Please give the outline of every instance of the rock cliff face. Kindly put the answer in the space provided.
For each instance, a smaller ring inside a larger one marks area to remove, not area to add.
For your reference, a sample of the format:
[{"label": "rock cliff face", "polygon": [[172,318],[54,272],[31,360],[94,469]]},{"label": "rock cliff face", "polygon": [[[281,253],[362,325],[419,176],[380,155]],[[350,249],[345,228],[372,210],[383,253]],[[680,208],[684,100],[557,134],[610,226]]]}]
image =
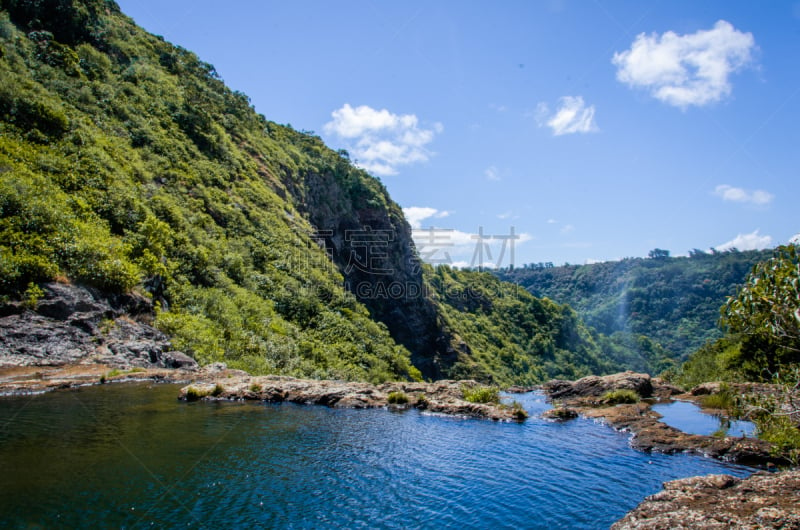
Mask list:
[{"label": "rock cliff face", "polygon": [[102,295],[99,291],[81,286],[48,283],[43,285],[44,295],[31,310],[19,301],[0,306],[0,365],[15,366],[102,363],[110,366],[129,367],[155,367],[191,369],[197,366],[196,362],[184,353],[173,350],[166,336],[148,324],[153,315],[153,307],[148,299],[135,295]]},{"label": "rock cliff face", "polygon": [[317,230],[316,238],[325,249],[344,278],[347,289],[368,308],[373,318],[386,325],[394,340],[406,347],[411,353],[412,362],[426,378],[439,379],[447,376],[447,369],[457,361],[458,354],[452,346],[454,339],[443,326],[436,304],[430,297],[431,290],[423,277],[420,261],[412,237],[411,229],[397,204],[393,202],[385,188],[374,180],[353,180],[351,174],[344,170],[338,173],[335,169],[325,172],[312,172],[305,175],[301,184],[285,181],[286,187],[295,198],[299,209]]},{"label": "rock cliff face", "polygon": [[645,499],[641,504],[612,526],[612,530],[643,529],[694,529],[767,528],[800,529],[800,470],[772,473],[759,472],[744,480],[725,475],[714,475],[688,478],[665,483],[662,491]]}]

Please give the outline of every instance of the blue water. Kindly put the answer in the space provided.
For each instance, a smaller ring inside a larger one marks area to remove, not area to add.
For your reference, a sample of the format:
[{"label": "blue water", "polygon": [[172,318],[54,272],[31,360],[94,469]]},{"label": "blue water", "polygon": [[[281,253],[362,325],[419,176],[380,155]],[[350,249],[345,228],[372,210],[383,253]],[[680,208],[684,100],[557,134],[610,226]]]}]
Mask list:
[{"label": "blue water", "polygon": [[14,528],[251,528],[605,528],[670,479],[709,473],[749,474],[752,470],[694,456],[647,454],[629,449],[628,436],[586,419],[557,423],[536,418],[547,407],[541,394],[515,395],[533,415],[525,424],[460,419],[422,414],[417,411],[337,410],[316,406],[246,403],[180,403],[175,385],[106,385],[43,395],[0,399],[0,526]]},{"label": "blue water", "polygon": [[660,420],[671,426],[690,434],[711,435],[719,431],[723,431],[729,436],[741,436],[754,437],[756,427],[751,421],[735,420],[703,413],[699,407],[693,403],[680,401],[675,401],[670,403],[653,405],[652,409],[664,417]]}]

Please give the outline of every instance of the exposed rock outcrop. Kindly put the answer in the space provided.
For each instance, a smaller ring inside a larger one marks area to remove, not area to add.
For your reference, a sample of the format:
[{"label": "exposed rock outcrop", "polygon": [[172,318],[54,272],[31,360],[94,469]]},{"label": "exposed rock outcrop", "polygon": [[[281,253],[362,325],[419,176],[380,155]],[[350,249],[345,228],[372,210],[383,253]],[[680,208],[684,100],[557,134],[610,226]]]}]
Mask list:
[{"label": "exposed rock outcrop", "polygon": [[394,340],[410,350],[412,362],[426,378],[440,379],[448,376],[450,367],[462,356],[470,353],[466,344],[461,345],[448,330],[440,325],[441,316],[429,293],[430,289],[423,277],[419,258],[416,253],[411,230],[398,205],[393,202],[383,186],[374,184],[369,189],[341,181],[346,172],[312,172],[304,175],[302,187],[288,179],[284,183],[299,203],[299,208],[318,231],[316,235],[345,279],[346,286],[369,310],[374,319],[385,324]]},{"label": "exposed rock outcrop", "polygon": [[[685,433],[660,421],[661,415],[651,410],[651,403],[656,397],[668,398],[679,393],[679,389],[657,378],[652,378],[647,374],[625,372],[601,377],[589,376],[573,382],[561,380],[549,381],[543,387],[550,400],[559,403],[558,407],[547,413],[546,417],[562,420],[570,419],[578,415],[603,421],[615,429],[632,433],[631,446],[642,451],[655,451],[669,454],[681,452],[687,452],[749,465],[786,464],[783,459],[772,454],[772,445],[766,441],[753,438],[703,436]],[[609,405],[601,398],[605,393],[617,390],[634,390],[640,397],[653,399],[632,404]]]},{"label": "exposed rock outcrop", "polygon": [[632,390],[636,392],[642,397],[649,397],[653,395],[653,386],[649,374],[628,371],[604,376],[588,376],[573,382],[562,380],[554,380],[545,384],[544,389],[553,400],[581,397],[599,397],[609,391],[622,390]]},{"label": "exposed rock outcrop", "polygon": [[[458,381],[446,380],[433,383],[419,383],[397,382],[374,385],[370,383],[299,379],[283,376],[255,376],[226,374],[228,377],[200,383],[194,383],[181,389],[180,400],[207,399],[238,399],[322,405],[339,408],[371,408],[388,406],[411,407],[442,414],[498,420],[525,420],[513,408],[497,403],[474,403],[466,401],[463,396],[463,388],[478,385],[473,381]],[[392,393],[401,398],[391,403],[389,398]]]},{"label": "exposed rock outcrop", "polygon": [[153,308],[149,300],[138,295],[103,295],[98,291],[87,287],[56,283],[47,283],[42,286],[44,294],[32,310],[21,302],[11,302],[0,307],[0,366],[55,366],[69,364],[102,363],[114,367],[152,367],[194,369],[198,365],[192,358],[182,352],[174,351],[166,336],[147,323],[152,320]]},{"label": "exposed rock outcrop", "polygon": [[686,478],[665,483],[662,491],[648,497],[622,519],[612,526],[612,530],[641,529],[686,529],[703,528],[708,529],[751,528],[800,529],[800,470],[777,473],[759,472],[746,479],[740,479],[725,475],[714,475]]},{"label": "exposed rock outcrop", "polygon": [[575,406],[576,410],[584,417],[600,419],[617,430],[632,433],[631,446],[637,450],[659,452],[669,454],[684,452],[750,465],[781,464],[785,463],[781,458],[773,456],[771,443],[756,438],[734,437],[718,437],[689,434],[668,425],[660,421],[661,416],[650,409],[650,403],[641,402],[636,404],[627,404],[608,407]]}]

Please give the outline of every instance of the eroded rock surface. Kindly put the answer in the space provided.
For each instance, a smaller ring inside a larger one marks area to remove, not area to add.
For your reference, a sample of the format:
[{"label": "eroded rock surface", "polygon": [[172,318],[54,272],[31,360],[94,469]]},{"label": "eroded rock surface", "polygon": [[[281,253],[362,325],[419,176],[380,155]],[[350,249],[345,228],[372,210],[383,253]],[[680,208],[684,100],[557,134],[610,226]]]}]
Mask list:
[{"label": "eroded rock surface", "polygon": [[622,519],[612,526],[612,530],[643,529],[759,529],[763,528],[800,529],[800,470],[776,473],[759,472],[746,479],[740,479],[727,475],[714,475],[686,478],[665,483],[662,491],[648,497]]},{"label": "eroded rock surface", "polygon": [[545,384],[544,389],[553,400],[581,397],[599,397],[610,391],[619,390],[632,390],[636,392],[642,397],[648,397],[654,394],[650,374],[629,371],[605,376],[587,376],[576,381],[554,380]]},{"label": "eroded rock surface", "polygon": [[7,303],[0,308],[0,366],[57,366],[71,364],[100,363],[115,367],[166,368],[196,369],[198,363],[182,352],[174,351],[167,337],[148,323],[154,313],[149,299],[135,295],[104,296],[94,289],[80,286],[48,282],[42,286],[44,295],[33,310],[18,302]]},{"label": "eroded rock surface", "polygon": [[[749,465],[785,464],[782,458],[773,455],[771,443],[756,438],[703,436],[685,433],[660,421],[661,415],[651,410],[651,403],[657,398],[668,398],[680,392],[677,388],[657,378],[652,378],[647,374],[625,372],[601,377],[591,376],[580,379],[574,382],[557,380],[546,383],[543,387],[551,401],[558,403],[559,407],[553,410],[570,410],[581,416],[602,420],[615,429],[631,433],[631,446],[642,451],[655,451],[669,454],[681,452],[687,452]],[[633,404],[607,405],[601,397],[607,392],[624,389],[636,391],[641,398],[655,398]],[[565,420],[575,416],[571,415],[556,415],[556,419]],[[712,386],[708,391],[715,391]]]},{"label": "eroded rock surface", "polygon": [[[475,381],[457,381],[447,380],[430,383],[397,382],[374,385],[368,383],[301,379],[282,376],[251,376],[239,374],[201,383],[194,383],[181,389],[180,398],[185,400],[200,399],[235,399],[258,400],[269,402],[288,402],[350,408],[371,408],[387,406],[412,407],[443,414],[499,420],[521,420],[509,406],[491,403],[474,403],[464,400],[462,388],[478,385]],[[405,403],[389,403],[389,396],[392,392],[405,397]]]}]

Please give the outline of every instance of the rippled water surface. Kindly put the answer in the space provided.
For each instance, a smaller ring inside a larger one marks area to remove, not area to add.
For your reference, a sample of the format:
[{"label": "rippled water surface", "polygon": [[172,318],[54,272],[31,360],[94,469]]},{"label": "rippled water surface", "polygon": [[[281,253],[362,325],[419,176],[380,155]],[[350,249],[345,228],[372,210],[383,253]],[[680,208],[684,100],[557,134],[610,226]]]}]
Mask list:
[{"label": "rippled water surface", "polygon": [[407,411],[330,409],[318,406],[268,405],[249,403],[179,403],[175,385],[109,385],[35,396],[0,399],[0,516],[4,527],[125,528],[173,527],[192,528],[339,528],[605,528],[648,495],[659,490],[663,481],[699,474],[723,472],[743,476],[752,470],[692,456],[647,454],[629,449],[627,436],[586,419],[556,424],[536,418],[547,406],[539,394],[516,396],[533,416],[524,424],[458,419]]}]

